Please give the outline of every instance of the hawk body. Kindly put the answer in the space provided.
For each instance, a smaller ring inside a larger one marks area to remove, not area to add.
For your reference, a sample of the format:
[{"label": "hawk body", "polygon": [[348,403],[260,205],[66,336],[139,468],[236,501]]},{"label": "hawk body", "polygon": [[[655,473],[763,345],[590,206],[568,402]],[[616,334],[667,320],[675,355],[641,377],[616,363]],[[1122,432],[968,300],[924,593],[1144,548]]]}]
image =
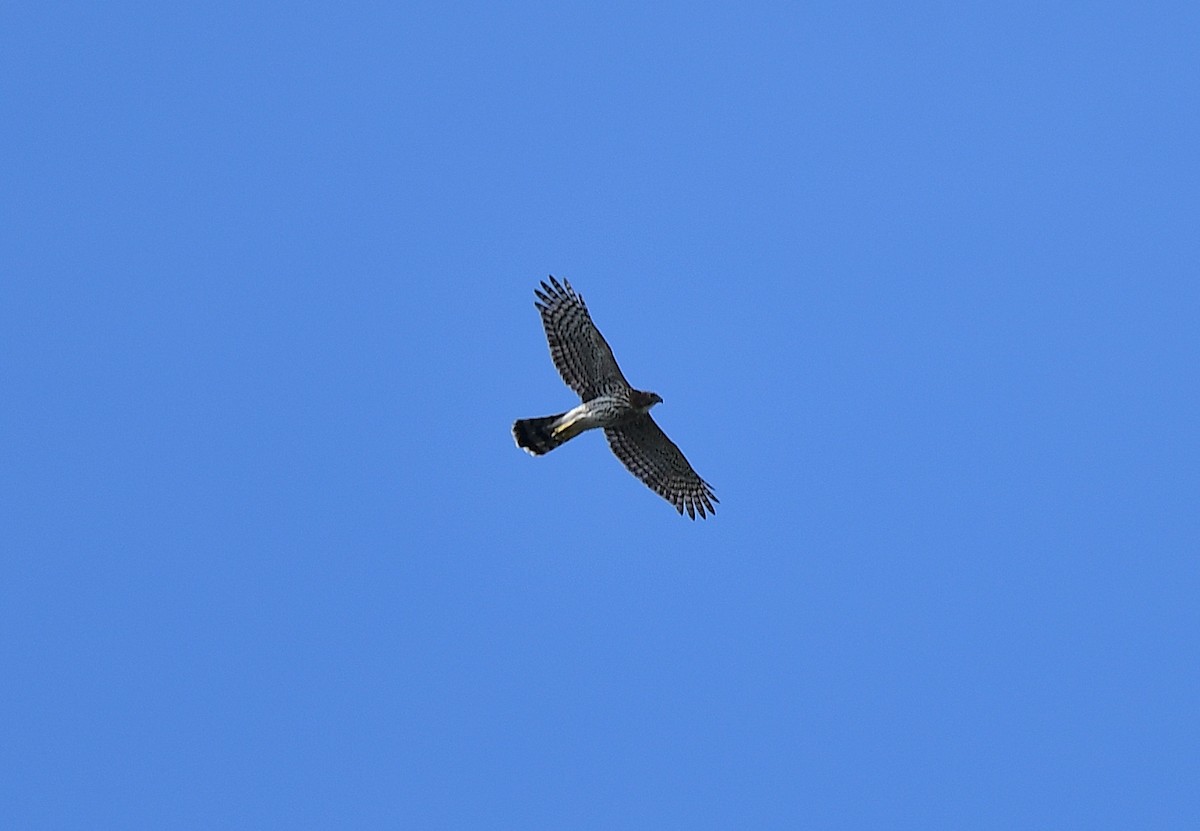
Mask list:
[{"label": "hawk body", "polygon": [[593,323],[584,302],[565,279],[561,284],[552,276],[535,293],[553,361],[565,383],[581,397],[582,404],[561,414],[515,421],[512,432],[518,446],[535,455],[543,455],[588,429],[603,428],[611,450],[633,475],[692,518],[714,512],[713,503],[718,501],[709,484],[699,477],[678,448],[652,419],[648,411],[663,400],[655,393],[635,390],[623,375],[608,344]]}]

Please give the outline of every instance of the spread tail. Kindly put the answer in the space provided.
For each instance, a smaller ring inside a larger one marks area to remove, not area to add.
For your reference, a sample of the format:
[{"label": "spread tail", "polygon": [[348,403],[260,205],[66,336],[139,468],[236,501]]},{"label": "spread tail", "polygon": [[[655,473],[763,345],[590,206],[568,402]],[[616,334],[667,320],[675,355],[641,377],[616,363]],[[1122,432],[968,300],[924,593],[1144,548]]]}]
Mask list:
[{"label": "spread tail", "polygon": [[566,433],[561,431],[556,435],[553,430],[554,426],[566,413],[551,416],[517,420],[513,425],[512,432],[518,446],[536,456],[544,455],[574,436],[577,432]]}]

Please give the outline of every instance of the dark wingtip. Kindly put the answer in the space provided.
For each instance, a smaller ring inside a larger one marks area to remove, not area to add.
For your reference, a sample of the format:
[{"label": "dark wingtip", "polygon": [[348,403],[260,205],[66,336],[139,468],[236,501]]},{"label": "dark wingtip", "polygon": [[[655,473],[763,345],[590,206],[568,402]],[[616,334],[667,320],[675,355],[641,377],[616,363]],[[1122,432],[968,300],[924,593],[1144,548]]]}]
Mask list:
[{"label": "dark wingtip", "polygon": [[548,275],[548,281],[544,280],[540,282],[541,289],[535,289],[535,293],[543,303],[549,303],[566,298],[573,299],[583,306],[583,299],[573,288],[567,279],[560,281],[553,275]]}]

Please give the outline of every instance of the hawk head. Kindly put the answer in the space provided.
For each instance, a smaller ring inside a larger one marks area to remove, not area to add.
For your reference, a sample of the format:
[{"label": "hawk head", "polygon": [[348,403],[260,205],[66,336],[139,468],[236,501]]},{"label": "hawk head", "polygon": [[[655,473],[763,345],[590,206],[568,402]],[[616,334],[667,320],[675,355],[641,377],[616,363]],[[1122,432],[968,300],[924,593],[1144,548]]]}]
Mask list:
[{"label": "hawk head", "polygon": [[630,405],[641,412],[648,412],[655,404],[662,403],[663,399],[657,393],[632,390],[630,397]]}]

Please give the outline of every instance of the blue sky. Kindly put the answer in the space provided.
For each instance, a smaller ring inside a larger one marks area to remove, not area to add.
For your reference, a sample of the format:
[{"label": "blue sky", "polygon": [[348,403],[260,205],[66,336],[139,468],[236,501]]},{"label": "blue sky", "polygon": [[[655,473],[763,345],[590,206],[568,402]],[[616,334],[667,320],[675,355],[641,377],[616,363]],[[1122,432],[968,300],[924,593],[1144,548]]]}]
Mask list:
[{"label": "blue sky", "polygon": [[[1200,105],[1195,4],[553,4],[15,3],[0,11],[2,440],[0,812],[12,828],[464,828],[1179,829],[1200,827],[1200,551],[1197,365],[1200,310]],[[665,397],[655,416],[722,499],[715,518],[691,523],[626,473],[595,433],[537,460],[512,446],[510,421],[572,406],[547,354],[531,291],[549,272],[573,281],[633,383]]]}]

